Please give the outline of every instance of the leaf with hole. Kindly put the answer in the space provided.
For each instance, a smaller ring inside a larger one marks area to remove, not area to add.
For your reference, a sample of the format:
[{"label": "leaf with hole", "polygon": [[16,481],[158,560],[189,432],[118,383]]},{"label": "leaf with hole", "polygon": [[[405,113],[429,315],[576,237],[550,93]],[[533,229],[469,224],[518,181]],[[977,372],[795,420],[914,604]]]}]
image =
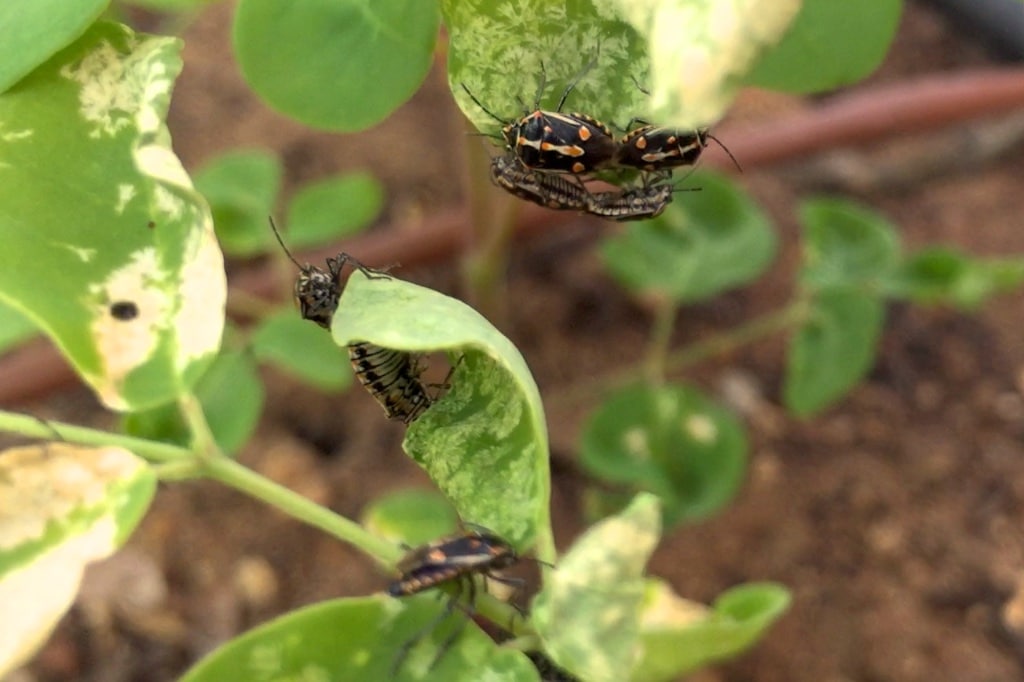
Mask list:
[{"label": "leaf with hole", "polygon": [[137,34],[119,25],[100,23],[0,97],[0,242],[0,297],[30,317],[54,342],[107,406],[117,410],[141,409],[173,399],[193,386],[218,351],[223,326],[226,285],[222,259],[205,201],[195,190],[171,147],[164,119],[173,82],[181,66],[178,40]]},{"label": "leaf with hole", "polygon": [[762,274],[775,256],[777,241],[770,221],[754,202],[733,183],[718,174],[703,173],[693,177],[693,184],[699,191],[680,195],[661,217],[629,224],[625,232],[606,239],[600,250],[605,265],[621,284],[639,294],[654,294],[681,303],[705,300],[731,288],[745,284]]}]

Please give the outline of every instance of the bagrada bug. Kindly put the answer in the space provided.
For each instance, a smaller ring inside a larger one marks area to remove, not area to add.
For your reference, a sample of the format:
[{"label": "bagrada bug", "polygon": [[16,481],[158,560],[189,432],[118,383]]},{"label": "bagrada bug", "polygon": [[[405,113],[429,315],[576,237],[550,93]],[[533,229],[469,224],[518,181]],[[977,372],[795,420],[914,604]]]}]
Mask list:
[{"label": "bagrada bug", "polygon": [[[382,407],[389,419],[398,419],[409,425],[434,402],[419,378],[422,371],[417,356],[411,353],[382,347],[365,341],[348,345],[349,359],[356,377]],[[350,264],[369,278],[389,278],[386,273],[368,268],[347,253],[341,253],[327,260],[327,271],[310,264],[300,265],[288,250],[272,220],[271,225],[278,240],[288,257],[301,270],[294,287],[294,296],[302,317],[329,330],[341,295],[340,276],[345,265]]]},{"label": "bagrada bug", "polygon": [[[449,598],[446,608],[419,633],[404,644],[392,667],[392,675],[398,669],[411,648],[452,613],[464,592],[468,597],[468,605],[463,608],[471,619],[475,609],[476,589],[475,575],[518,586],[520,581],[494,575],[492,571],[509,567],[519,561],[519,556],[510,544],[489,530],[479,527],[471,527],[462,533],[445,537],[409,551],[397,564],[401,577],[389,585],[387,592],[390,596],[401,597],[415,594],[446,583],[455,583],[456,591]],[[442,643],[430,667],[436,664],[465,627],[468,617]]]},{"label": "bagrada bug", "polygon": [[555,111],[541,110],[540,100],[545,88],[545,74],[543,68],[533,111],[526,110],[524,116],[517,120],[505,120],[493,113],[478,100],[465,84],[460,84],[473,102],[492,118],[502,124],[502,136],[509,150],[527,167],[557,173],[585,174],[610,164],[616,151],[616,143],[609,128],[594,117],[579,112],[563,113],[562,109],[569,94],[596,63],[596,56],[568,85],[562,95]]},{"label": "bagrada bug", "polygon": [[710,136],[708,128],[703,128],[687,131],[656,126],[647,124],[628,132],[619,142],[615,157],[615,164],[647,171],[660,171],[682,166],[694,165],[706,147]]}]

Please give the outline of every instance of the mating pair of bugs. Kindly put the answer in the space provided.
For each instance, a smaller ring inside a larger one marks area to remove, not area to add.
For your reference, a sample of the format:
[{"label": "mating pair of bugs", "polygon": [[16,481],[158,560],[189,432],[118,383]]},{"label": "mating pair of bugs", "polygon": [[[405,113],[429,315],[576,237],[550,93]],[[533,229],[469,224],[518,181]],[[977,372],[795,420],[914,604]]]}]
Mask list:
[{"label": "mating pair of bugs", "polygon": [[[539,103],[546,82],[543,71],[533,110],[527,108],[521,118],[508,120],[496,115],[480,102],[464,83],[462,88],[477,106],[502,125],[500,137],[505,145],[507,156],[492,158],[491,177],[495,184],[518,197],[552,209],[576,210],[619,221],[648,218],[658,216],[672,200],[674,188],[668,183],[674,168],[694,165],[712,137],[706,128],[683,130],[653,125],[636,118],[628,122],[624,136],[616,141],[608,126],[592,116],[578,112],[566,113],[562,111],[568,95],[596,62],[596,57],[568,84],[554,111],[542,110]],[[640,186],[625,188],[618,192],[591,193],[583,184],[582,178],[604,169],[638,170],[642,173]],[[571,182],[556,174],[570,174]]]}]

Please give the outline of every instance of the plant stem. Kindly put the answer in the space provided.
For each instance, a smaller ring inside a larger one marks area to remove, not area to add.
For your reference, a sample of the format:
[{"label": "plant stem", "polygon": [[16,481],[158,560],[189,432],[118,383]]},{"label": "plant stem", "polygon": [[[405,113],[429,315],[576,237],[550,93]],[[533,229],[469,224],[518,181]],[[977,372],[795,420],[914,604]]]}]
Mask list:
[{"label": "plant stem", "polygon": [[[763,337],[786,330],[801,323],[808,313],[807,302],[798,298],[784,307],[753,319],[745,324],[715,335],[705,340],[688,345],[674,352],[667,352],[664,358],[664,374],[678,372],[711,357],[729,352]],[[563,409],[594,398],[613,388],[635,381],[640,367],[630,366],[620,370],[575,384],[551,396],[546,403]],[[650,374],[652,368],[644,367],[645,373]],[[656,335],[660,323],[656,322]]]},{"label": "plant stem", "polygon": [[664,382],[665,373],[672,333],[678,310],[677,306],[671,299],[665,298],[658,301],[651,333],[651,337],[644,363],[644,373],[648,382],[653,385],[658,385]]},{"label": "plant stem", "polygon": [[358,524],[314,502],[226,457],[214,457],[202,466],[202,472],[214,479],[277,508],[286,514],[326,532],[372,556],[384,565],[393,566],[402,555],[402,550],[396,545],[375,536],[364,529]]},{"label": "plant stem", "polygon": [[192,452],[182,447],[59,422],[55,422],[28,415],[0,410],[0,431],[6,431],[30,437],[53,440],[58,440],[90,446],[113,446],[122,447],[149,461],[156,462],[171,462],[185,460],[192,457]]},{"label": "plant stem", "polygon": [[806,302],[801,299],[790,302],[787,306],[763,315],[743,324],[699,342],[693,343],[667,355],[666,364],[672,371],[678,371],[714,356],[727,353],[758,339],[787,329],[801,323],[807,315],[808,310]]},{"label": "plant stem", "polygon": [[[481,145],[471,143],[466,145],[466,163],[468,175],[467,191],[470,214],[470,224],[471,236],[469,250],[465,257],[463,266],[464,284],[469,301],[486,317],[500,326],[506,314],[505,279],[508,256],[508,246],[515,229],[518,205],[509,203],[497,204],[494,200],[495,195],[486,179],[489,172],[487,165],[489,157]],[[467,121],[470,132],[475,132]],[[500,205],[505,210],[497,210]]]}]

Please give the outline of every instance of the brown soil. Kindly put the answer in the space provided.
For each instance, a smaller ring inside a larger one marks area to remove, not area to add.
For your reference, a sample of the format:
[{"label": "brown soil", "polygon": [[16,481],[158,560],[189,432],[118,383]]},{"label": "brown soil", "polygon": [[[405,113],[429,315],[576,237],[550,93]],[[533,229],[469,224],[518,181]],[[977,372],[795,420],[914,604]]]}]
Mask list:
[{"label": "brown soil", "polygon": [[[749,478],[737,502],[714,520],[675,529],[665,538],[649,567],[683,595],[703,602],[743,581],[775,580],[791,587],[794,606],[763,642],[741,659],[702,674],[701,680],[776,682],[1000,682],[1024,678],[1024,345],[1019,322],[1024,295],[1013,294],[993,302],[977,315],[903,307],[891,308],[880,360],[868,379],[837,407],[806,423],[790,417],[777,405],[785,345],[775,338],[699,367],[684,378],[726,399],[741,393],[753,444]],[[166,484],[127,550],[94,573],[85,594],[23,680],[168,680],[227,638],[283,611],[328,598],[379,591],[387,579],[356,551],[214,483]],[[461,201],[462,130],[439,72],[390,120],[364,135],[317,134],[268,111],[243,85],[228,50],[229,7],[222,3],[205,12],[186,32],[185,71],[178,85],[170,121],[176,147],[190,170],[233,146],[260,146],[278,151],[287,166],[286,189],[332,173],[366,167],[384,181],[390,198],[385,219],[407,221]],[[778,226],[784,250],[770,273],[755,285],[683,312],[674,343],[697,340],[779,306],[789,297],[797,259],[796,204],[822,187],[873,206],[899,225],[907,246],[946,242],[986,256],[1024,252],[1024,154],[964,169],[950,156],[924,173],[913,161],[951,138],[939,135],[884,143],[788,168],[746,173],[738,179],[768,209]],[[630,363],[647,337],[649,317],[605,276],[592,248],[607,226],[572,218],[564,229],[515,252],[508,283],[514,306],[504,330],[521,349],[545,395],[555,459],[553,508],[558,542],[565,547],[580,530],[582,481],[571,466],[579,425],[599,397],[583,405],[558,404],[557,395],[574,382]],[[267,373],[269,403],[258,433],[242,454],[243,462],[350,517],[383,492],[428,483],[400,451],[401,427],[387,422],[360,390],[327,399],[281,376]],[[992,63],[992,58],[929,9],[910,2],[895,48],[874,82]],[[84,390],[26,407],[40,415],[103,423]],[[805,103],[776,95],[747,94],[733,116],[751,122]],[[451,292],[457,288],[457,266],[403,271],[403,276]],[[881,182],[874,168],[890,171]]]}]

